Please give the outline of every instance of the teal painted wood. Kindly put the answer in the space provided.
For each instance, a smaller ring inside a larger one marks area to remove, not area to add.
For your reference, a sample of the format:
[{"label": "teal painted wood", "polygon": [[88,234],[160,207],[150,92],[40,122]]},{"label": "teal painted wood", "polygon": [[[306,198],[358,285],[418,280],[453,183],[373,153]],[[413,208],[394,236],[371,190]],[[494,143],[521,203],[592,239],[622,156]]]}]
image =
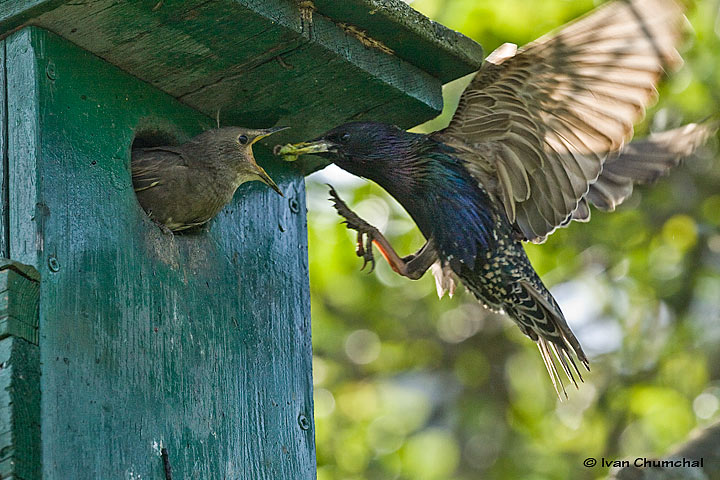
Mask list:
[{"label": "teal painted wood", "polygon": [[21,338],[33,344],[38,345],[38,321],[39,275],[34,268],[5,259],[0,259],[0,340],[9,336]]},{"label": "teal painted wood", "polygon": [[241,186],[234,199],[204,232],[173,237],[162,234],[140,209],[132,190],[129,169],[129,149],[136,129],[157,129],[182,140],[212,125],[213,121],[62,39],[37,28],[26,28],[7,37],[10,256],[37,267],[41,274],[39,330],[41,377],[43,479],[164,479],[160,448],[167,448],[175,479],[305,480],[315,478],[308,272],[303,177],[289,165],[274,162],[266,148],[259,146],[256,155],[286,194],[284,199],[257,182]]},{"label": "teal painted wood", "polygon": [[[274,140],[281,143],[309,137],[351,118],[365,118],[365,112],[375,109],[375,118],[408,127],[438,115],[442,108],[441,81],[404,59],[366,46],[331,19],[322,15],[305,15],[295,0],[226,0],[209,2],[200,0],[162,2],[152,1],[120,2],[113,0],[98,0],[91,2],[67,2],[30,21],[51,30],[212,117],[220,110],[222,123],[250,125],[254,123],[293,125],[293,131],[277,134]],[[390,103],[400,103],[401,108],[376,109]]]},{"label": "teal painted wood", "polygon": [[277,123],[294,127],[273,137],[278,144],[310,138],[336,125],[351,120],[376,120],[409,128],[437,115],[442,109],[441,83],[475,71],[482,61],[482,48],[467,37],[428,20],[399,0],[316,0],[315,10],[302,8],[300,0],[141,0],[121,3],[115,0],[72,1],[66,0],[0,0],[0,36],[23,24],[35,24],[56,33],[213,118],[219,109],[223,124],[266,125]]},{"label": "teal painted wood", "polygon": [[0,39],[0,258],[9,256],[8,248],[9,248],[8,226],[9,216],[7,189],[8,176],[7,175],[7,137],[8,133],[7,126],[7,109],[5,67],[5,41]]},{"label": "teal painted wood", "polygon": [[483,58],[483,49],[478,43],[463,35],[431,20],[409,6],[402,0],[358,0],[348,1],[326,0],[312,0],[318,12],[331,18],[337,22],[358,26],[371,37],[380,41],[389,48],[393,50],[394,54],[445,82],[461,77],[479,69]]},{"label": "teal painted wood", "polygon": [[3,432],[0,436],[0,477],[4,480],[41,480],[42,462],[40,440],[40,368],[38,347],[22,339],[13,336],[0,340],[0,363],[4,366],[0,372],[0,424],[3,428]]},{"label": "teal painted wood", "polygon": [[40,379],[39,350],[37,344],[37,328],[39,297],[39,274],[31,267],[1,258],[0,266],[0,433],[0,479],[41,480],[40,418]]},{"label": "teal painted wood", "polygon": [[[355,26],[382,42],[408,62],[419,67],[445,82],[466,74],[478,69],[483,55],[482,49],[478,44],[457,32],[431,21],[411,8],[401,0],[345,0],[341,2],[329,0],[313,0],[317,12],[337,23],[341,22]],[[0,0],[0,30],[8,30],[59,7],[64,3],[79,3],[66,0]],[[251,9],[269,12],[274,21],[282,22],[284,18],[296,18],[297,8],[289,1],[281,3],[264,0],[231,0],[221,7],[227,10],[233,2]],[[158,12],[163,7],[173,7],[173,1],[166,1],[160,7],[157,2],[152,0],[145,2],[133,2],[140,5],[141,10]],[[285,15],[279,15],[280,8],[276,5],[284,5]],[[184,1],[185,6],[198,3]]]},{"label": "teal painted wood", "polygon": [[26,22],[34,17],[52,9],[61,4],[63,0],[0,0],[0,27],[3,32],[11,30]]}]

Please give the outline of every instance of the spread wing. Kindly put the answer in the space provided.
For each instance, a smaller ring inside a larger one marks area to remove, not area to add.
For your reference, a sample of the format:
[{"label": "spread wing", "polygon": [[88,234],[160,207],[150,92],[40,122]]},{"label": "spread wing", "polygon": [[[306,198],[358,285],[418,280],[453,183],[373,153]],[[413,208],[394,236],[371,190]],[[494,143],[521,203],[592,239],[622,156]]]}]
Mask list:
[{"label": "spread wing", "polygon": [[188,169],[187,162],[183,155],[182,150],[178,147],[155,147],[149,148],[134,149],[131,154],[132,179],[135,192],[141,192],[162,185],[162,178],[172,176],[173,171],[182,171]]},{"label": "spread wing", "polygon": [[608,156],[600,176],[591,186],[584,200],[588,200],[600,210],[612,211],[633,193],[633,185],[653,182],[679,164],[681,160],[692,155],[697,148],[704,144],[710,136],[714,135],[720,125],[718,121],[697,124],[688,124],[678,128],[662,132],[654,133],[645,139],[632,141],[621,150]]},{"label": "spread wing", "polygon": [[634,123],[644,117],[645,109],[656,97],[655,85],[665,69],[678,67],[682,61],[676,49],[684,19],[681,7],[673,0],[617,0],[599,7],[588,15],[516,51],[514,45],[506,44],[491,54],[463,94],[456,112],[449,126],[436,134],[456,149],[467,162],[469,170],[504,209],[510,221],[514,222],[527,240],[541,241],[557,227],[571,221],[574,211],[587,206],[582,200],[600,174],[609,152],[617,152],[632,135]]}]

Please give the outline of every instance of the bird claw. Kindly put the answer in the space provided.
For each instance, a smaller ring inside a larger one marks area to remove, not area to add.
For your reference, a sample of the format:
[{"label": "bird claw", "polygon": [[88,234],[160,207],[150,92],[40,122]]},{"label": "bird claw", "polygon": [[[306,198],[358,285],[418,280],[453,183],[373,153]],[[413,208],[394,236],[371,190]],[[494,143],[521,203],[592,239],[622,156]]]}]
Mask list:
[{"label": "bird claw", "polygon": [[159,221],[155,219],[152,219],[153,221],[158,227],[163,234],[172,238],[174,238],[174,232],[164,224]]},{"label": "bird claw", "polygon": [[339,215],[346,219],[342,222],[349,229],[357,231],[356,250],[356,255],[363,259],[363,264],[360,270],[364,270],[367,265],[371,264],[368,273],[372,273],[375,269],[376,263],[373,252],[372,244],[375,234],[379,232],[376,228],[361,218],[347,206],[347,205],[339,196],[333,187],[328,184],[330,188],[330,200],[333,201],[333,205]]},{"label": "bird claw", "polygon": [[[366,231],[364,232],[358,231],[356,254],[359,257],[363,258],[363,264],[360,271],[364,270],[368,263],[371,265],[368,273],[372,273],[374,271],[376,264],[372,248],[372,243],[373,237],[372,232]],[[363,235],[365,238],[365,245],[363,245]]]}]

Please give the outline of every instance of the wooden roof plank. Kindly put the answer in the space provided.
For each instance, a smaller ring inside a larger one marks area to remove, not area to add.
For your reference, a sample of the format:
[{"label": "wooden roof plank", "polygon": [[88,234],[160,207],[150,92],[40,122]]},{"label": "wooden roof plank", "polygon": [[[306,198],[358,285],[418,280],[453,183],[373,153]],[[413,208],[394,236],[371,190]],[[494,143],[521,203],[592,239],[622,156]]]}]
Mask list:
[{"label": "wooden roof plank", "polygon": [[358,0],[348,1],[326,0],[312,0],[318,12],[339,22],[358,27],[372,38],[381,42],[393,51],[398,56],[438,78],[444,83],[478,70],[484,57],[482,47],[471,39],[429,19],[400,0]]},{"label": "wooden roof plank", "polygon": [[142,0],[131,2],[96,0],[88,2],[45,0],[18,0],[13,8],[0,0],[0,33],[21,21],[48,29],[213,118],[220,109],[222,123],[251,126],[290,125],[293,129],[273,137],[277,142],[315,135],[343,121],[364,118],[410,127],[437,115],[442,109],[441,83],[473,71],[481,63],[482,49],[474,42],[423,17],[399,0],[346,0],[342,2],[314,0],[314,9],[304,11],[297,0]]}]

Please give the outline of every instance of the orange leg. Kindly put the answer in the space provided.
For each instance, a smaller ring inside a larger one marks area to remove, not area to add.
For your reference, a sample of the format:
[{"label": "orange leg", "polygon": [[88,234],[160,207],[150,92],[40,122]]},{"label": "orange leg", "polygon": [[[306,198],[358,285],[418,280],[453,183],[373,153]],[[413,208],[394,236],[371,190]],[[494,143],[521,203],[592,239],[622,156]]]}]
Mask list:
[{"label": "orange leg", "polygon": [[345,218],[344,222],[348,228],[357,231],[356,254],[364,260],[363,269],[369,262],[371,266],[370,272],[374,269],[375,262],[372,250],[373,244],[378,249],[393,271],[403,276],[413,279],[419,279],[429,267],[437,260],[437,256],[432,245],[432,241],[428,241],[417,253],[406,257],[400,257],[390,243],[379,230],[362,219],[349,208],[331,186],[330,195],[338,214]]}]

